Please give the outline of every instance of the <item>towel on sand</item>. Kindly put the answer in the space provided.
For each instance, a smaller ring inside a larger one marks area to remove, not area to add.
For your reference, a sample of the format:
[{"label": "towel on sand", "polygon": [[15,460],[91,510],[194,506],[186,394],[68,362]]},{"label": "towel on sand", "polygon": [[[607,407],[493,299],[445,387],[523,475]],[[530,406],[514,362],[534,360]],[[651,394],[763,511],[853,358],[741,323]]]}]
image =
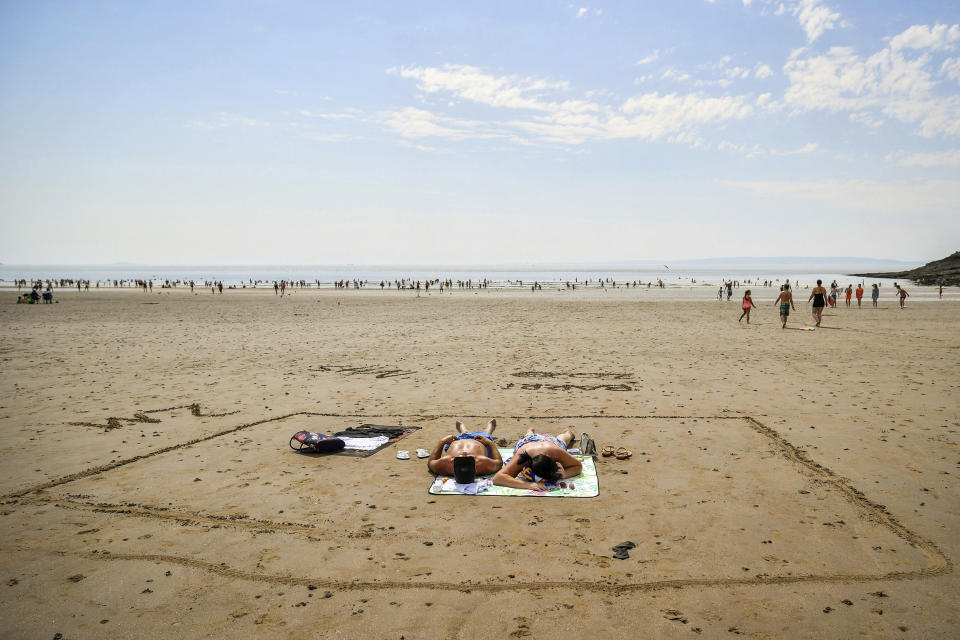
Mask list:
[{"label": "towel on sand", "polygon": [[[594,460],[591,456],[574,455],[581,462],[584,468],[579,476],[560,481],[557,486],[551,487],[546,491],[535,491],[498,486],[492,484],[492,476],[487,476],[478,480],[476,484],[486,481],[491,483],[490,486],[476,492],[477,497],[493,496],[516,497],[574,497],[579,498],[599,496],[599,483]],[[429,487],[429,493],[435,495],[460,495],[465,492],[457,491],[457,484],[453,478],[448,476],[438,476]],[[513,448],[499,448],[501,456],[505,458],[512,454]]]}]

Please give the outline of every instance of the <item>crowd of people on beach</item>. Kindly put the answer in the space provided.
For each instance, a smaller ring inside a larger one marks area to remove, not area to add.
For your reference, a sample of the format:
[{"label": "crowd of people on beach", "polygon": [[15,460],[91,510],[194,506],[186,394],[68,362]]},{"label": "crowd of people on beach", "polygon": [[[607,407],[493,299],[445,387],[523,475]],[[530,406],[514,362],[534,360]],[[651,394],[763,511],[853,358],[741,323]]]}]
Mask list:
[{"label": "crowd of people on beach", "polygon": [[[861,308],[865,290],[864,283],[858,283],[855,289],[852,283],[842,289],[835,280],[831,283],[829,292],[822,284],[822,280],[818,279],[809,296],[807,302],[812,304],[811,309],[816,328],[821,326],[823,312],[826,307],[837,308],[839,294],[844,295],[846,308],[852,307],[852,300],[855,295],[857,307]],[[782,326],[785,330],[791,310],[796,311],[793,294],[793,288],[788,280],[780,288],[780,292],[773,304],[779,307],[779,313]],[[756,306],[753,300],[751,290],[747,289],[744,293],[741,303],[742,312],[738,322],[743,321],[746,317],[746,323],[750,325],[750,313]],[[900,308],[906,308],[906,299],[910,294],[898,283],[893,283]],[[877,308],[882,283],[873,283],[871,293],[872,307]],[[731,298],[733,283],[728,281],[726,285],[727,300]],[[938,284],[940,298],[942,298],[942,284]],[[723,286],[717,296],[722,298]]]}]

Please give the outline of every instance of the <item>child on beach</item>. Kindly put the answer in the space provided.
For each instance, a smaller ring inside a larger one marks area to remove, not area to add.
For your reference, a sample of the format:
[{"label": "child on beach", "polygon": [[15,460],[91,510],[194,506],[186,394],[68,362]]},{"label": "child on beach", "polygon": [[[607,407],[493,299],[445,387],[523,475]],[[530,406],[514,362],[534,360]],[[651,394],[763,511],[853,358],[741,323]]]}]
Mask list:
[{"label": "child on beach", "polygon": [[775,305],[779,304],[779,311],[783,329],[785,329],[787,321],[791,308],[795,309],[791,290],[789,285],[782,285],[780,293],[774,304]]},{"label": "child on beach", "polygon": [[906,290],[902,287],[895,283],[894,285],[897,290],[899,295],[900,305],[901,309],[905,308],[905,298],[909,295]]},{"label": "child on beach", "polygon": [[858,308],[860,308],[864,291],[862,283],[858,283],[856,291],[856,296]]},{"label": "child on beach", "polygon": [[875,282],[872,286],[872,290],[871,294],[872,300],[872,304],[874,308],[877,308],[878,304],[879,290],[878,286]]},{"label": "child on beach", "polygon": [[738,324],[745,316],[747,320],[747,324],[751,323],[750,322],[750,312],[751,308],[755,306],[752,301],[751,292],[750,290],[746,290],[743,297],[742,304],[743,312],[738,320]]}]

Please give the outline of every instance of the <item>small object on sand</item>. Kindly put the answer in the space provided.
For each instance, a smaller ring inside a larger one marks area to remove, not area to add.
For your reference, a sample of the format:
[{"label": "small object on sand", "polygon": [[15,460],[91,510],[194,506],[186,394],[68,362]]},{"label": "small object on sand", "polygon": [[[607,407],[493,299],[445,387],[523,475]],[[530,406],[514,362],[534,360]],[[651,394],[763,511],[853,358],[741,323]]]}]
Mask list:
[{"label": "small object on sand", "polygon": [[615,453],[615,457],[619,460],[624,460],[629,458],[634,454],[630,451],[624,447],[618,447]]},{"label": "small object on sand", "polygon": [[597,456],[597,450],[594,441],[590,435],[586,433],[581,433],[581,440],[580,449],[583,455],[587,455],[591,456],[595,459]]},{"label": "small object on sand", "polygon": [[636,544],[631,541],[625,541],[611,548],[615,552],[613,556],[614,558],[623,560],[629,558],[629,550],[635,548]]},{"label": "small object on sand", "polygon": [[605,446],[601,451],[601,455],[604,457],[609,457],[613,455],[614,455],[615,449],[613,446]]},{"label": "small object on sand", "polygon": [[404,450],[399,450],[397,453],[397,459],[404,460],[408,460],[410,459],[410,455],[408,451]]},{"label": "small object on sand", "polygon": [[416,450],[416,454],[418,458],[424,458],[429,457],[430,453],[425,449],[420,448]]}]

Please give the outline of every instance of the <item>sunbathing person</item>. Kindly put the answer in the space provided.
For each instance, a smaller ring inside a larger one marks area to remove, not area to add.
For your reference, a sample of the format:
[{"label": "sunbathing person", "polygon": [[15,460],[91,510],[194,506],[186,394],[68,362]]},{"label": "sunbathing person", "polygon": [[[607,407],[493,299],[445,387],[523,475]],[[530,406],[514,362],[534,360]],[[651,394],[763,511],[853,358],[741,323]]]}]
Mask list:
[{"label": "sunbathing person", "polygon": [[456,426],[458,434],[446,436],[439,441],[430,456],[428,463],[428,469],[435,474],[455,476],[455,460],[460,459],[459,465],[465,464],[464,458],[473,458],[473,473],[464,474],[461,467],[461,473],[456,474],[458,478],[495,473],[502,467],[503,462],[498,450],[492,439],[492,434],[496,426],[496,420],[491,418],[484,431],[467,432],[464,423],[457,421]]},{"label": "sunbathing person", "polygon": [[495,485],[524,489],[546,491],[546,484],[579,475],[582,470],[582,463],[566,452],[575,437],[572,431],[568,428],[556,436],[538,433],[531,428],[525,436],[515,444],[513,455],[494,477],[493,481]]}]

